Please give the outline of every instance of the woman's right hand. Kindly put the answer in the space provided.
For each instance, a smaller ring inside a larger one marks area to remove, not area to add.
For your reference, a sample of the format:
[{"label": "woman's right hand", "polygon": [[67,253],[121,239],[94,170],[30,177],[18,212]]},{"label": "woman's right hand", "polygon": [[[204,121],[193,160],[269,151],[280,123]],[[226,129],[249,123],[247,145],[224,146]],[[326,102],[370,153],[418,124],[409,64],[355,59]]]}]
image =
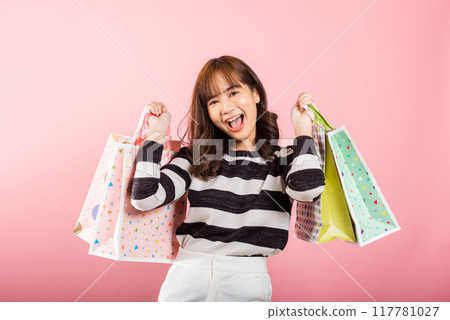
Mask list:
[{"label": "woman's right hand", "polygon": [[[152,101],[146,105],[147,109],[155,116],[150,116],[148,122],[148,127],[151,132],[159,132],[162,136],[156,138],[159,140],[165,138],[169,127],[170,126],[171,116],[167,108],[164,104],[160,102]],[[153,136],[151,140],[156,139]],[[149,137],[150,138],[151,134]]]}]

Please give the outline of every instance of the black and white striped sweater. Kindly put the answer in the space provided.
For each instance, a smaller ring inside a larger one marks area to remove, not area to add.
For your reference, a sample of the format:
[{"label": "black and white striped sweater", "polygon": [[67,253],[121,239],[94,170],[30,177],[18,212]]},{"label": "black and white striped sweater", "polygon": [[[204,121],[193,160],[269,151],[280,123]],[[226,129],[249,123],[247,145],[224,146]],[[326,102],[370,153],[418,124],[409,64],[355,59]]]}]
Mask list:
[{"label": "black and white striped sweater", "polygon": [[223,155],[224,163],[216,178],[204,182],[190,175],[188,171],[192,164],[186,156],[186,147],[182,147],[166,165],[160,167],[163,145],[153,141],[145,141],[140,154],[136,159],[136,169],[132,183],[131,202],[136,209],[144,211],[151,210],[168,204],[178,199],[187,192],[190,207],[186,220],[176,229],[176,236],[181,247],[189,250],[222,255],[243,256],[272,256],[282,251],[287,244],[293,200],[307,202],[316,201],[324,190],[325,180],[316,151],[313,138],[306,136],[297,136],[293,145],[280,148],[271,161],[265,160],[256,153],[240,150],[234,151],[232,156],[228,154]]}]

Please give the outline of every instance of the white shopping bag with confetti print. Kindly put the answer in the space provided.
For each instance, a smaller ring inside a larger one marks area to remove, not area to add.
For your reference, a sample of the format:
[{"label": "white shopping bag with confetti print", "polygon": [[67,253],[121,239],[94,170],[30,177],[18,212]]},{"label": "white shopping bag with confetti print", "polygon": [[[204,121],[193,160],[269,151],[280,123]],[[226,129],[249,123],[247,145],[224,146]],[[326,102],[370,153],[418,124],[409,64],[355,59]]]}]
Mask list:
[{"label": "white shopping bag with confetti print", "polygon": [[[135,160],[145,139],[142,133],[145,129],[150,115],[145,107],[135,134],[129,137],[111,133],[101,159],[107,166],[99,175],[102,179],[92,183],[88,196],[89,200],[86,200],[83,213],[95,208],[95,214],[91,214],[92,220],[89,229],[85,228],[84,235],[90,242],[89,254],[95,255],[116,260],[131,261],[171,263],[175,260],[179,246],[175,233],[176,228],[183,222],[186,216],[187,202],[187,194],[166,206],[147,211],[140,211],[131,206],[131,187],[135,169]],[[160,166],[167,164],[182,145],[180,141],[171,140],[169,134],[165,143]]]}]

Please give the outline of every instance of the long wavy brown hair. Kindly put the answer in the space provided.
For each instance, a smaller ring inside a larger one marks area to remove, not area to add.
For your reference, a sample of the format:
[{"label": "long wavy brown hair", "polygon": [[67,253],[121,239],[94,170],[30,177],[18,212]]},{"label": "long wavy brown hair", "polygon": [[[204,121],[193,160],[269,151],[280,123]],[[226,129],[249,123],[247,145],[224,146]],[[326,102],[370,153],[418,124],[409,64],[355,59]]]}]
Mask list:
[{"label": "long wavy brown hair", "polygon": [[[182,143],[187,144],[187,156],[193,163],[193,152],[196,142],[200,139],[222,139],[223,153],[228,153],[228,140],[231,138],[225,133],[215,126],[209,116],[207,107],[208,97],[220,94],[220,89],[215,81],[217,73],[222,75],[229,85],[238,84],[238,80],[242,83],[247,84],[251,91],[256,88],[260,97],[260,102],[256,104],[257,108],[256,135],[255,143],[261,139],[266,139],[264,143],[257,152],[266,160],[272,159],[274,152],[281,148],[277,144],[270,143],[271,139],[279,140],[279,129],[277,123],[278,115],[267,110],[267,98],[265,90],[260,80],[253,70],[243,61],[233,56],[226,55],[218,58],[210,59],[199,72],[193,91],[191,105],[189,111],[185,117],[190,115],[190,120],[184,135],[181,139]],[[216,155],[216,145],[200,145],[200,159],[195,159],[197,164],[192,166],[190,172],[191,175],[203,181],[216,177],[223,163],[223,160],[214,160],[208,159],[203,155],[207,154]],[[187,134],[189,142],[183,141]]]}]

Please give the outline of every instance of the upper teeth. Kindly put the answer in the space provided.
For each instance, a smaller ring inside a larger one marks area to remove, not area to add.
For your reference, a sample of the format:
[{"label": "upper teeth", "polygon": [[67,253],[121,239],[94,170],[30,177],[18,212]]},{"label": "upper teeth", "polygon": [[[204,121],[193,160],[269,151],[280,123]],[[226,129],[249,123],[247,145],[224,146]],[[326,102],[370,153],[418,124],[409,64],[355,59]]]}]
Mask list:
[{"label": "upper teeth", "polygon": [[241,114],[238,115],[233,118],[229,120],[226,121],[229,122],[230,122],[238,118],[238,116],[239,118]]}]

